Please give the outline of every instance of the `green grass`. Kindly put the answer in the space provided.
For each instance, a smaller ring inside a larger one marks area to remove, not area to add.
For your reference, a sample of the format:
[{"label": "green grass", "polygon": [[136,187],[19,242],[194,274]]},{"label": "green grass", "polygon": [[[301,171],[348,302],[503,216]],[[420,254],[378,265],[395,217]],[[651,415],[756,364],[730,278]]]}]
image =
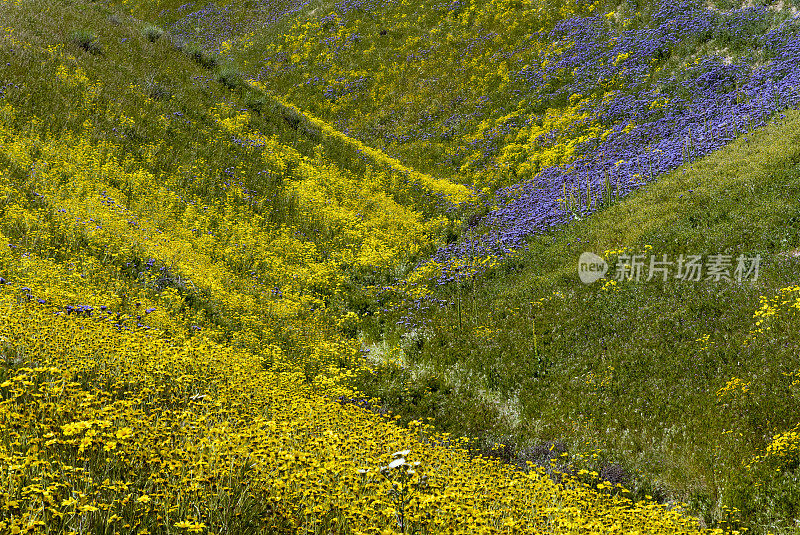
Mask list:
[{"label": "green grass", "polygon": [[[453,394],[491,404],[439,420],[446,430],[467,430],[485,445],[502,440],[513,443],[516,457],[523,456],[526,448],[558,439],[577,452],[589,444],[602,450],[606,456],[595,468],[614,461],[634,475],[629,483],[640,493],[685,501],[711,526],[722,521],[722,505],[740,507],[747,526],[758,530],[773,525],[787,530],[798,504],[790,474],[757,490],[741,464],[766,446],[774,433],[793,427],[800,419],[800,407],[787,401],[791,380],[782,373],[800,368],[797,339],[791,330],[763,335],[751,347],[742,347],[762,295],[770,296],[800,279],[800,259],[783,254],[800,247],[800,112],[791,110],[779,121],[703,159],[684,166],[615,204],[558,232],[532,239],[528,250],[482,279],[440,292],[453,305],[429,314],[430,328],[413,343],[404,343],[388,318],[383,329],[373,324],[371,337],[386,337],[401,344],[416,386],[442,376],[444,387],[416,401],[414,396],[398,399],[393,382],[378,387],[368,380],[360,383],[371,393],[392,401],[388,406],[416,416],[420,413],[440,415],[430,403],[447,406],[448,384]],[[701,254],[762,255],[761,273],[756,283],[668,281],[619,282],[618,291],[602,291],[600,282],[584,286],[577,277],[577,258],[583,250],[598,253],[627,246],[643,252],[648,244],[655,255]],[[734,376],[752,382],[751,397],[738,410],[724,409],[717,401],[715,392]],[[587,384],[588,374],[611,379],[599,388]],[[530,303],[555,292],[564,295],[537,307]],[[501,413],[510,402],[518,416],[511,421]],[[709,334],[710,347],[697,340]],[[459,301],[463,318],[458,322]]]}]

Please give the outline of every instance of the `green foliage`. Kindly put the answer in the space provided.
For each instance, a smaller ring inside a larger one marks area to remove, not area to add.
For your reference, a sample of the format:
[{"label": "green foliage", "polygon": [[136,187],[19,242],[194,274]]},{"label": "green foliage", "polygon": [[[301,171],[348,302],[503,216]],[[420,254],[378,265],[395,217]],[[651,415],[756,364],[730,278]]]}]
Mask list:
[{"label": "green foliage", "polygon": [[145,25],[142,29],[142,34],[149,42],[153,43],[157,41],[164,35],[164,31],[161,27],[152,25]]},{"label": "green foliage", "polygon": [[85,29],[75,30],[71,35],[71,40],[74,45],[83,50],[93,55],[100,55],[103,53],[103,49],[96,36],[91,30]]},{"label": "green foliage", "polygon": [[195,45],[190,45],[185,48],[187,55],[196,63],[206,69],[214,69],[219,63],[219,59],[217,55],[211,52],[206,51]]},{"label": "green foliage", "polygon": [[[406,425],[409,421],[429,418],[436,422],[437,428],[457,436],[464,436],[480,441],[472,448],[481,448],[489,441],[493,443],[504,431],[508,432],[509,424],[494,405],[471,392],[456,392],[452,386],[438,374],[430,374],[412,378],[410,369],[390,364],[360,371],[353,383],[367,398],[380,398],[383,410],[389,410],[399,418],[400,423]],[[487,429],[493,429],[491,437],[485,435]]]},{"label": "green foliage", "polygon": [[168,100],[174,96],[173,84],[168,80],[154,75],[146,78],[144,82],[144,89],[150,98],[154,100]]},{"label": "green foliage", "polygon": [[231,66],[226,66],[219,70],[216,75],[217,81],[230,90],[236,90],[243,89],[246,85],[242,72],[236,68]]}]

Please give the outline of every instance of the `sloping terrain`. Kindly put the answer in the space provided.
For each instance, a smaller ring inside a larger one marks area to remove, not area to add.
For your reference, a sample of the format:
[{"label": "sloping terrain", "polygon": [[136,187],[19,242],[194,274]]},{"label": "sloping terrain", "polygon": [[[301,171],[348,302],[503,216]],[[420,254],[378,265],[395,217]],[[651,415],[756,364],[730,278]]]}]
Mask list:
[{"label": "sloping terrain", "polygon": [[[231,2],[0,0],[0,396],[0,531],[14,533],[691,533],[715,529],[790,532],[800,506],[795,478],[800,459],[797,342],[799,217],[797,115],[795,12],[789,3],[767,7],[567,2]],[[728,276],[691,281],[613,280],[636,255],[730,255]],[[580,284],[574,269],[581,251],[598,252],[609,264],[608,275],[592,285]],[[760,272],[737,279],[736,258],[758,256]]]}]

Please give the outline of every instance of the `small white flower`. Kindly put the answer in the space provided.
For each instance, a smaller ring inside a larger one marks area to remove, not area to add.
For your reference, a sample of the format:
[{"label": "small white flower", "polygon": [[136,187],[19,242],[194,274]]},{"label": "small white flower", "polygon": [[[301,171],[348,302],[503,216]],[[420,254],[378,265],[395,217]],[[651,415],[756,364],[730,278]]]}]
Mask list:
[{"label": "small white flower", "polygon": [[403,458],[400,458],[393,460],[388,466],[389,469],[393,469],[402,465],[406,463],[406,460]]}]

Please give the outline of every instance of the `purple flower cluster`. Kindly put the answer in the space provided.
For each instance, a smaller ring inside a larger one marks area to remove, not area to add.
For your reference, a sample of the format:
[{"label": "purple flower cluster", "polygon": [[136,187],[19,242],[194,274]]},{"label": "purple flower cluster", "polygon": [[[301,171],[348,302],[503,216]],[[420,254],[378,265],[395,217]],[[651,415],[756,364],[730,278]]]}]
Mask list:
[{"label": "purple flower cluster", "polygon": [[[193,10],[194,4],[184,4],[175,10],[180,16],[169,28],[172,35],[187,42],[193,42],[205,49],[219,51],[221,43],[255,30],[269,26],[299,12],[310,3],[310,0],[295,0],[278,2],[274,0],[255,0],[243,17],[241,10],[227,6],[220,7],[212,2],[197,10]],[[161,17],[168,18],[167,10],[161,13]]]},{"label": "purple flower cluster", "polygon": [[380,2],[376,0],[342,0],[334,4],[334,11],[338,13],[341,16],[347,15],[351,12],[356,11],[362,14],[371,13],[377,9],[385,6],[387,2]]},{"label": "purple flower cluster", "polygon": [[[559,22],[546,38],[553,43],[566,45],[543,67],[523,69],[519,74],[530,86],[532,93],[554,100],[573,94],[605,96],[581,101],[594,122],[613,130],[606,140],[594,139],[579,148],[580,156],[568,166],[545,168],[534,181],[514,185],[498,192],[501,207],[489,213],[484,220],[493,231],[474,242],[470,239],[441,249],[435,256],[436,260],[469,255],[471,251],[501,255],[523,246],[530,235],[542,233],[573,220],[558,201],[566,188],[590,189],[597,199],[608,181],[621,198],[661,174],[718,149],[739,135],[762,126],[775,111],[799,104],[800,72],[795,68],[800,60],[800,41],[796,37],[800,22],[797,15],[766,33],[752,34],[763,29],[771,14],[766,8],[750,8],[723,13],[710,11],[693,2],[675,4],[662,1],[650,27],[624,31],[615,40],[604,17],[578,17]],[[697,62],[659,79],[650,67],[676,50],[711,37],[725,37],[732,48],[755,41],[771,61],[754,67],[746,63],[735,63],[717,53],[699,58]],[[617,91],[602,91],[603,84],[615,79]],[[659,98],[664,98],[663,106],[651,106]],[[587,206],[584,213],[591,213],[598,205]]]},{"label": "purple flower cluster", "polygon": [[329,100],[335,101],[347,95],[361,92],[368,86],[368,79],[362,76],[355,79],[349,80],[342,78],[331,80],[323,92],[323,97]]}]

